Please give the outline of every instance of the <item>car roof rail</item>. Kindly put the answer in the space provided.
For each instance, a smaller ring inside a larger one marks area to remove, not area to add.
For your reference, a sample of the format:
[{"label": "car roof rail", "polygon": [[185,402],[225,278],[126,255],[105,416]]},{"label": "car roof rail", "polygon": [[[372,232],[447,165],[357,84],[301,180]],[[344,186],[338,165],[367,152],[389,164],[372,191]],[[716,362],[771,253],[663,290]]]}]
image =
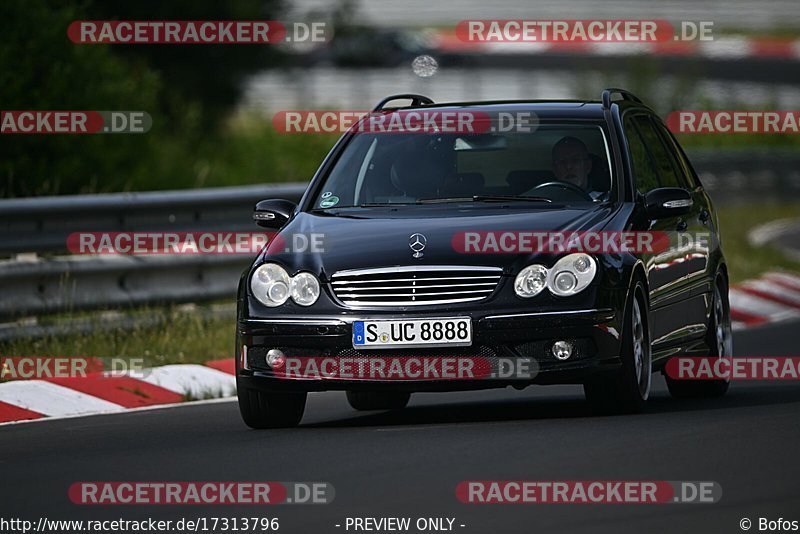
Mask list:
[{"label": "car roof rail", "polygon": [[429,105],[435,103],[432,99],[426,96],[417,94],[397,94],[386,97],[379,102],[372,111],[377,112],[383,110],[387,103],[395,100],[406,99],[410,99],[412,102],[411,106],[415,107],[423,105]]},{"label": "car roof rail", "polygon": [[623,100],[627,100],[642,104],[644,104],[642,100],[629,91],[619,88],[607,88],[603,90],[601,100],[602,98],[602,102],[603,108],[608,109],[610,108],[612,102],[611,98],[613,94],[620,94]]}]

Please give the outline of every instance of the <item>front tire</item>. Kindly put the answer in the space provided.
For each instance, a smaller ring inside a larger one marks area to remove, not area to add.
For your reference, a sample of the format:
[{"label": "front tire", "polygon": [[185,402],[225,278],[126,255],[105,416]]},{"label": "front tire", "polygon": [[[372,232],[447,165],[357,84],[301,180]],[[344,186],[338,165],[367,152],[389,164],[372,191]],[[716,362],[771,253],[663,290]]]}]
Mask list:
[{"label": "front tire", "polygon": [[596,377],[584,384],[584,391],[587,401],[591,403],[594,409],[601,413],[638,413],[644,409],[650,392],[652,371],[652,356],[650,335],[644,285],[639,280],[634,285],[625,315],[621,356],[622,364],[619,370],[613,373]]},{"label": "front tire", "polygon": [[247,388],[238,387],[238,399],[241,416],[246,425],[255,429],[278,428],[285,428],[297,426],[302,418],[306,403],[307,393],[303,392],[298,393],[294,392],[284,393],[270,392]]},{"label": "front tire", "polygon": [[[706,345],[711,348],[710,356],[719,358],[730,359],[732,355],[732,335],[730,315],[730,308],[727,296],[727,285],[720,275],[714,285],[712,312],[706,337]],[[692,398],[712,398],[725,396],[729,388],[730,380],[686,380],[674,379],[665,373],[665,378],[668,389],[672,397],[681,399]]]},{"label": "front tire", "polygon": [[385,392],[363,391],[346,391],[347,399],[351,407],[359,411],[386,410],[395,410],[405,408],[410,400],[410,393],[405,392]]}]

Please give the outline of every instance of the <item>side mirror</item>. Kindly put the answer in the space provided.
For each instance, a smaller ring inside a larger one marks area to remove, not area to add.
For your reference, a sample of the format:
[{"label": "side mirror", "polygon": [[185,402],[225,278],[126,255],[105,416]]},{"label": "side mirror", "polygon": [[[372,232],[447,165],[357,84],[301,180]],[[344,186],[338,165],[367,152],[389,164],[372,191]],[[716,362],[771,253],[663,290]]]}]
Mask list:
[{"label": "side mirror", "polygon": [[681,188],[666,187],[652,190],[645,195],[645,203],[647,213],[650,219],[661,219],[683,215],[690,212],[693,205],[693,201],[689,192]]},{"label": "side mirror", "polygon": [[280,228],[290,218],[296,207],[296,204],[290,201],[281,199],[270,199],[259,201],[256,205],[253,214],[253,219],[259,226],[267,228]]}]

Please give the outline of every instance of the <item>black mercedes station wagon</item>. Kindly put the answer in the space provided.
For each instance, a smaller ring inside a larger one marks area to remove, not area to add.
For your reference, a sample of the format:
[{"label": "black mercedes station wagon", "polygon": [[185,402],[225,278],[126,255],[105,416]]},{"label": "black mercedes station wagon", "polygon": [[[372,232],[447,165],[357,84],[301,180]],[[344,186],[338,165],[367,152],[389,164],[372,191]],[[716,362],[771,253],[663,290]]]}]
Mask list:
[{"label": "black mercedes station wagon", "polygon": [[[259,201],[253,219],[275,235],[240,280],[238,295],[236,370],[239,405],[244,422],[252,428],[295,426],[301,421],[308,391],[343,390],[354,410],[403,409],[413,392],[464,390],[537,384],[582,384],[588,402],[602,412],[635,412],[644,409],[651,387],[651,375],[674,356],[730,357],[732,348],[727,273],[715,210],[688,158],[661,119],[637,97],[621,89],[606,89],[598,101],[510,101],[437,104],[423,95],[405,94],[385,98],[368,117],[413,119],[427,127],[393,131],[353,126],[335,144],[298,204],[283,199]],[[719,396],[727,392],[727,380],[677,380],[665,374],[670,393],[677,397]],[[663,246],[614,246],[619,235],[647,238]],[[485,119],[483,124],[455,121],[458,128],[444,128],[447,113]],[[526,127],[508,127],[507,117],[528,117]],[[571,237],[579,237],[580,247],[561,246]],[[402,99],[411,105],[389,107]]]}]

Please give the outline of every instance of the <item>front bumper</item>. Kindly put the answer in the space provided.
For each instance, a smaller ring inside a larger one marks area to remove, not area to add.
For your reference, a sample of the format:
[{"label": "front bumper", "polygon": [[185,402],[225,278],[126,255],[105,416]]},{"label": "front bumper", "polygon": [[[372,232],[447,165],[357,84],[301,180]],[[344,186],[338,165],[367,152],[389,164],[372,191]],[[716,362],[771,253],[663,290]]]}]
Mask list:
[{"label": "front bumper", "polygon": [[[473,339],[471,347],[399,349],[354,349],[352,342],[352,323],[358,320],[381,319],[414,319],[447,316],[439,310],[435,313],[412,312],[329,316],[288,316],[258,319],[239,319],[237,337],[237,379],[240,386],[256,389],[282,391],[360,390],[449,391],[493,388],[510,386],[524,387],[530,384],[580,383],[593,374],[618,368],[621,336],[619,311],[610,308],[555,311],[522,311],[514,313],[494,313],[486,309],[453,314],[472,318]],[[488,376],[477,379],[411,379],[395,380],[331,377],[289,377],[274,373],[266,362],[267,351],[277,349],[290,358],[368,359],[377,357],[480,358],[495,365],[501,360],[505,363],[528,363],[536,372],[529,376]],[[551,353],[552,344],[558,340],[569,340],[576,349],[568,360],[559,361]]]}]

